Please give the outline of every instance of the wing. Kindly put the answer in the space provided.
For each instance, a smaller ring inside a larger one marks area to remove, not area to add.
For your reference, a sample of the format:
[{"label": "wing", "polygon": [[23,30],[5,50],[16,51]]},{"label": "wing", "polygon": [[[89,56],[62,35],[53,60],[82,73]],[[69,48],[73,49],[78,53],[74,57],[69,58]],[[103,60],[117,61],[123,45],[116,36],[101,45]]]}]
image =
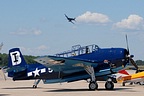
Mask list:
[{"label": "wing", "polygon": [[68,16],[65,14],[64,14],[67,19],[68,19]]},{"label": "wing", "polygon": [[74,71],[80,70],[84,70],[84,67],[89,66],[95,66],[95,68],[98,64],[98,63],[90,61],[77,59],[71,58],[58,57],[54,56],[43,56],[45,57],[41,57],[34,59],[35,61],[44,65],[48,67],[50,67],[54,69],[54,70],[61,71],[67,71],[65,72],[71,71],[72,73],[72,70],[76,70]]},{"label": "wing", "polygon": [[71,22],[73,24],[75,23],[71,21],[68,22]]}]

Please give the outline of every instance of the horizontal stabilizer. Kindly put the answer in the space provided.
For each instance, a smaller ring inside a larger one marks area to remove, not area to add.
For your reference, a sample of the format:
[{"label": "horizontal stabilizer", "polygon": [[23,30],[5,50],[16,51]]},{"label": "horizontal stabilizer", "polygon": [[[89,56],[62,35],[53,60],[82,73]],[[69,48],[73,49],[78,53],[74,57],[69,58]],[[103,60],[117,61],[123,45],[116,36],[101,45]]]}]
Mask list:
[{"label": "horizontal stabilizer", "polygon": [[27,68],[26,67],[16,66],[14,66],[9,68],[8,67],[7,72],[14,72],[12,71],[17,72],[23,71]]}]

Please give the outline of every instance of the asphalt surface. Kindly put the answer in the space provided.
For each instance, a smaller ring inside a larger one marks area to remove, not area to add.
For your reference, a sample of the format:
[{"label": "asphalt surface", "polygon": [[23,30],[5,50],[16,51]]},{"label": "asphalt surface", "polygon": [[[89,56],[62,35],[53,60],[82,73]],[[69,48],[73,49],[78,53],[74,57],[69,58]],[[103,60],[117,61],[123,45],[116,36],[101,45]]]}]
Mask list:
[{"label": "asphalt surface", "polygon": [[126,84],[126,86],[122,86],[121,84],[115,84],[115,86],[114,90],[106,90],[104,86],[105,84],[105,82],[98,82],[99,87],[98,90],[94,91],[92,91],[88,90],[88,83],[85,81],[80,81],[69,83],[65,83],[59,84],[61,83],[51,84],[43,84],[42,80],[36,89],[32,88],[32,86],[34,82],[33,80],[27,81],[18,81],[6,80],[6,81],[1,79],[0,82],[0,96],[144,96],[144,85],[132,85]]}]

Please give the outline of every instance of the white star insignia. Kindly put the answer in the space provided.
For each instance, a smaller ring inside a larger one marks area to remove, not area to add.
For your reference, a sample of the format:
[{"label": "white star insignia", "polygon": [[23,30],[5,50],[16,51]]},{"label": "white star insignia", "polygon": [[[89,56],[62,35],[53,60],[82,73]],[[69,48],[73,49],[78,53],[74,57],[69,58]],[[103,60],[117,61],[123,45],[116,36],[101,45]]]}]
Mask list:
[{"label": "white star insignia", "polygon": [[39,76],[40,76],[39,73],[40,69],[39,71],[37,67],[35,71],[33,71],[34,75],[34,77]]}]

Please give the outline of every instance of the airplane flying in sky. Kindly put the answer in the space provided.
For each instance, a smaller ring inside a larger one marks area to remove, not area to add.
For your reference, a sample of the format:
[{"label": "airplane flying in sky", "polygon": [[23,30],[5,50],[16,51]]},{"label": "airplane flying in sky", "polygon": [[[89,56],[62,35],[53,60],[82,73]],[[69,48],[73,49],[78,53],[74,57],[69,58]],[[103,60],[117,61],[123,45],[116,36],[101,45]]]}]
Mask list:
[{"label": "airplane flying in sky", "polygon": [[94,45],[82,46],[78,45],[72,46],[72,49],[52,56],[44,56],[34,59],[39,63],[37,64],[26,64],[26,63],[19,49],[20,48],[16,48],[9,50],[9,63],[8,68],[9,66],[8,72],[8,76],[13,78],[13,80],[27,80],[34,79],[36,80],[33,86],[35,88],[36,88],[41,79],[45,84],[53,83],[72,82],[80,80],[86,80],[90,79],[89,86],[90,91],[91,90],[95,90],[99,88],[98,87],[97,81],[100,80],[104,80],[106,81],[105,86],[106,89],[111,90],[114,88],[114,83],[117,81],[110,75],[116,73],[120,70],[124,68],[129,62],[129,60],[131,57],[127,49],[123,48],[100,48],[99,46],[92,44]]},{"label": "airplane flying in sky", "polygon": [[68,21],[74,24],[75,23],[71,21],[75,21],[75,18],[70,18],[65,14],[64,14]]}]

